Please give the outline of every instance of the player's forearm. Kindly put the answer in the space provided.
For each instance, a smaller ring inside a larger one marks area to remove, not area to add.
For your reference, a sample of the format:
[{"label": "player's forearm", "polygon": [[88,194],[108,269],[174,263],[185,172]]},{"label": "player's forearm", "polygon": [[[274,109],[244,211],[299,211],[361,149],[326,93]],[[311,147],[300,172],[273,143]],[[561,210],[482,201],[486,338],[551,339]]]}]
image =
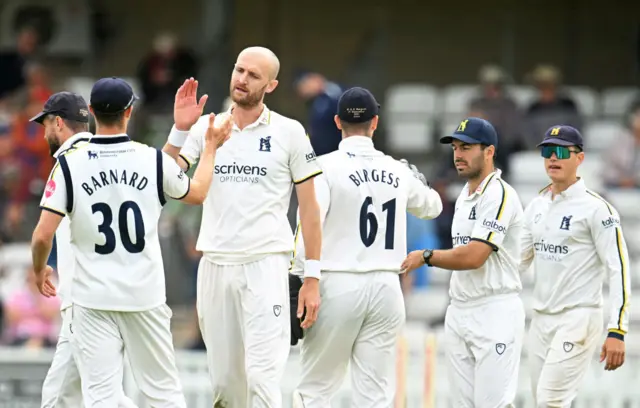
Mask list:
[{"label": "player's forearm", "polygon": [[189,168],[189,163],[185,162],[185,161],[180,155],[181,148],[175,146],[168,142],[163,147],[162,151],[167,154],[181,167],[183,171],[187,171]]},{"label": "player's forearm", "polygon": [[478,269],[484,264],[485,260],[480,257],[467,245],[463,245],[452,249],[444,250],[434,250],[429,263],[433,266],[449,270],[467,270]]},{"label": "player's forearm", "polygon": [[321,228],[320,209],[316,201],[312,202],[300,207],[300,219],[305,250],[305,256],[307,260],[320,260],[322,237]]},{"label": "player's forearm", "polygon": [[197,167],[191,183],[190,191],[184,201],[190,204],[202,204],[206,198],[212,182],[213,177],[216,148],[212,149],[205,149]]},{"label": "player's forearm", "polygon": [[165,154],[166,153],[177,162],[178,162],[179,155],[181,148],[173,145],[168,142],[166,142],[162,150]]},{"label": "player's forearm", "polygon": [[39,233],[37,228],[33,235],[31,244],[32,258],[33,268],[36,273],[41,271],[45,268],[47,260],[50,254],[52,248],[53,242],[53,237],[48,237],[43,235]]}]

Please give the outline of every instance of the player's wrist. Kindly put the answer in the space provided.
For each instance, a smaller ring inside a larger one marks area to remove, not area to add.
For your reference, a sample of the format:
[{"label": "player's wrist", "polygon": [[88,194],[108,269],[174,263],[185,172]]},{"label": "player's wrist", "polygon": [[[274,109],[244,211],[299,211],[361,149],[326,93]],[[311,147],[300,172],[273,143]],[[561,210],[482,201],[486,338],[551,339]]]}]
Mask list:
[{"label": "player's wrist", "polygon": [[422,254],[422,258],[425,265],[430,266],[432,266],[430,262],[431,259],[433,255],[433,250],[429,249],[425,249]]},{"label": "player's wrist", "polygon": [[179,130],[175,124],[172,128],[168,138],[168,143],[174,146],[179,148],[183,147],[189,134],[189,130]]},{"label": "player's wrist", "polygon": [[304,265],[304,271],[303,276],[306,282],[306,278],[312,278],[320,280],[321,276],[321,266],[319,260],[305,260]]},{"label": "player's wrist", "polygon": [[624,341],[624,339],[625,335],[619,331],[616,331],[610,330],[608,333],[607,337],[610,338],[614,338],[619,340]]}]

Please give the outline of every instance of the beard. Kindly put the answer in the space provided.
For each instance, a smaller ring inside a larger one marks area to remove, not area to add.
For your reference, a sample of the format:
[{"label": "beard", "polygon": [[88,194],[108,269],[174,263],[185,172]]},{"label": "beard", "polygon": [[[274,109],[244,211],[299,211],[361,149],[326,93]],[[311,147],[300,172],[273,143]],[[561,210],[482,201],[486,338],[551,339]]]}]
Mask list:
[{"label": "beard", "polygon": [[254,92],[249,92],[243,96],[236,96],[234,93],[234,88],[233,84],[230,88],[230,96],[232,101],[237,105],[244,108],[252,108],[260,104],[264,97],[265,92],[267,85],[261,88]]},{"label": "beard", "polygon": [[484,171],[484,167],[482,161],[482,157],[478,160],[471,160],[471,162],[464,162],[468,166],[462,170],[457,170],[459,176],[467,180],[475,179],[479,177],[482,173]]},{"label": "beard", "polygon": [[54,136],[56,135],[45,135],[45,138],[48,144],[49,148],[50,155],[53,156],[56,151],[61,147],[61,143],[59,142],[57,137]]}]

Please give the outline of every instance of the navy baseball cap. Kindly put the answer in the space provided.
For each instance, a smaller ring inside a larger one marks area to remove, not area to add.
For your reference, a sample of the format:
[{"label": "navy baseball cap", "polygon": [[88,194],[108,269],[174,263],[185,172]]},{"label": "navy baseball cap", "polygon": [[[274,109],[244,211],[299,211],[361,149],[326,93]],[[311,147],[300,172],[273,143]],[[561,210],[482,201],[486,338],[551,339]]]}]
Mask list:
[{"label": "navy baseball cap", "polygon": [[363,123],[369,121],[379,114],[380,106],[371,92],[366,89],[359,87],[355,87],[349,89],[342,94],[339,99],[338,104],[337,114],[340,120],[349,123]]},{"label": "navy baseball cap", "polygon": [[70,92],[59,92],[52,95],[45,103],[42,111],[30,119],[30,121],[41,124],[47,115],[54,115],[66,119],[84,123],[89,123],[89,112],[87,104],[83,97],[77,94]]},{"label": "navy baseball cap", "polygon": [[456,130],[451,135],[440,137],[440,143],[445,144],[450,144],[454,139],[469,144],[485,144],[483,145],[498,147],[498,138],[495,129],[491,123],[483,119],[474,117],[470,117],[460,122],[460,123]]},{"label": "navy baseball cap", "polygon": [[543,141],[537,146],[540,147],[546,145],[555,145],[568,147],[569,146],[578,146],[581,150],[583,147],[583,139],[581,133],[576,128],[566,125],[559,125],[549,128],[546,132]]},{"label": "navy baseball cap", "polygon": [[95,83],[91,91],[90,100],[90,104],[94,111],[103,114],[117,114],[126,110],[138,99],[130,85],[122,79],[114,77],[102,78]]}]

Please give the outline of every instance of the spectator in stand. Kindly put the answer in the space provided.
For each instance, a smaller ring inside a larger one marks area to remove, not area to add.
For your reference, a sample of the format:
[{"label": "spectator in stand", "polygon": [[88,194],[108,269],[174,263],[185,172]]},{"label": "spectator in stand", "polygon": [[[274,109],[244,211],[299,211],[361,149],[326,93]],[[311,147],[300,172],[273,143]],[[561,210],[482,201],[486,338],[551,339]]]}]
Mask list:
[{"label": "spectator in stand", "polygon": [[162,33],[155,38],[152,52],[144,58],[139,67],[137,76],[142,88],[142,101],[145,108],[153,113],[171,113],[176,92],[185,79],[196,76],[198,67],[197,61],[191,50],[180,46],[176,37],[170,33]]},{"label": "spectator in stand", "polygon": [[497,151],[496,161],[504,176],[508,178],[509,154],[525,149],[525,144],[522,132],[522,113],[518,106],[505,89],[509,79],[505,72],[499,66],[487,65],[480,69],[479,78],[481,94],[472,100],[469,107],[469,116],[480,117],[489,121],[495,128],[500,140],[500,147]]},{"label": "spectator in stand", "polygon": [[28,120],[41,111],[41,107],[52,93],[43,66],[32,62],[26,68],[26,85],[17,95],[16,101],[22,105],[20,110],[15,114],[10,127],[10,132],[12,156],[10,161],[13,166],[9,178],[10,184],[14,186],[10,193],[10,201],[7,206],[2,223],[2,227],[17,234],[24,233],[23,223],[25,211],[25,205],[32,199],[40,194],[53,164],[48,145],[43,142],[45,128]]},{"label": "spectator in stand", "polygon": [[607,186],[618,188],[640,188],[640,103],[633,107],[627,119],[626,125],[616,142],[612,144],[605,157],[607,171],[603,173]]},{"label": "spectator in stand", "polygon": [[24,346],[32,348],[53,347],[56,343],[58,332],[58,322],[60,302],[58,297],[46,298],[40,294],[35,281],[35,275],[31,269],[27,275],[25,287],[15,292],[8,297],[4,306],[6,323],[6,333],[9,344],[16,346]]},{"label": "spectator in stand", "polygon": [[342,134],[335,124],[334,118],[337,113],[338,100],[343,91],[342,87],[336,83],[330,81],[320,74],[313,72],[303,72],[295,77],[294,87],[299,97],[306,101],[309,106],[309,116],[307,125],[307,129],[313,149],[318,156],[333,152],[338,149],[338,146],[342,139]]},{"label": "spectator in stand", "polygon": [[538,99],[526,110],[525,123],[526,141],[528,150],[534,150],[547,129],[557,124],[570,125],[582,131],[583,120],[577,107],[575,101],[568,96],[563,94],[560,89],[562,80],[560,71],[554,66],[550,65],[539,65],[530,75],[530,80],[539,91]]},{"label": "spectator in stand", "polygon": [[6,99],[25,85],[26,80],[24,70],[25,65],[27,64],[37,49],[39,38],[36,30],[30,26],[25,26],[18,32],[16,45],[15,49],[7,52],[0,53],[0,100]]}]

